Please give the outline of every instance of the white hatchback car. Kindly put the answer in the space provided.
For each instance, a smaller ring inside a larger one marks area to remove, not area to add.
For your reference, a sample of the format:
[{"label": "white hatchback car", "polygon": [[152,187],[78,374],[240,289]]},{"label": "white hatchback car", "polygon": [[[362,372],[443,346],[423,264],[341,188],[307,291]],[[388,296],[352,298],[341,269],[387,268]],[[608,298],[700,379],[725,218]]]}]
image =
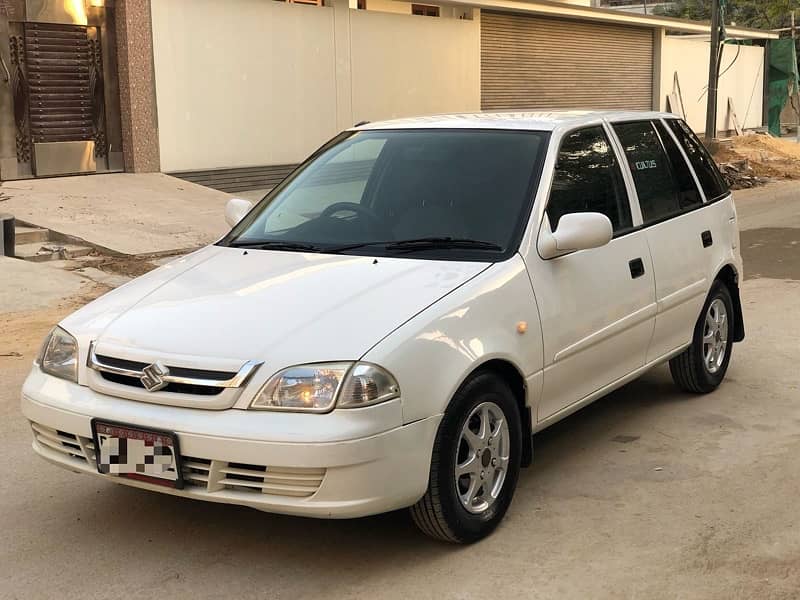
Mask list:
[{"label": "white hatchback car", "polygon": [[256,206],[232,199],[225,211],[233,230],[217,243],[160,268],[100,298],[63,320],[49,335],[22,391],[22,409],[33,429],[35,452],[61,466],[129,485],[190,498],[245,505],[265,511],[317,517],[355,517],[408,507],[421,530],[445,541],[472,542],[492,532],[509,507],[521,467],[531,464],[533,434],[667,360],[678,387],[691,392],[708,393],[722,383],[734,343],[745,337],[737,282],[743,276],[734,200],[708,153],[683,121],[662,113],[579,113],[449,115],[360,125],[341,134],[314,154]]}]

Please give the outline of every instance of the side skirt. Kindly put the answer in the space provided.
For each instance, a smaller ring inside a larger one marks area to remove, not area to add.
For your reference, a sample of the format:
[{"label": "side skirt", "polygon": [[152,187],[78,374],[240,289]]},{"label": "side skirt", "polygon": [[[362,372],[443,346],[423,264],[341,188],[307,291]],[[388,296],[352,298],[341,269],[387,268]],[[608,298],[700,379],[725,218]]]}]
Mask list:
[{"label": "side skirt", "polygon": [[669,360],[684,351],[691,344],[685,344],[657,358],[625,376],[596,391],[582,399],[566,407],[560,411],[537,423],[533,429],[533,433],[536,433],[571,415],[599,398],[604,396],[637,378],[655,366]]}]

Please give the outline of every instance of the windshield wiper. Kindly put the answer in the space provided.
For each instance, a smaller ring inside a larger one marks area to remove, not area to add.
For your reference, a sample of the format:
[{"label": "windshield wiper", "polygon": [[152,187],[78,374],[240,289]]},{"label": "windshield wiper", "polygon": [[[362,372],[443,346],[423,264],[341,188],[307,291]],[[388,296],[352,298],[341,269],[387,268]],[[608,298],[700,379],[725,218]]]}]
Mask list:
[{"label": "windshield wiper", "polygon": [[276,240],[263,240],[258,242],[238,241],[234,241],[229,244],[230,247],[252,249],[281,250],[315,252],[319,252],[323,249],[311,244],[296,242]]},{"label": "windshield wiper", "polygon": [[495,243],[486,241],[466,238],[440,237],[427,237],[414,239],[400,240],[392,242],[386,245],[386,249],[390,251],[410,251],[432,249],[474,249],[481,250],[502,251],[503,247]]},{"label": "windshield wiper", "polygon": [[373,246],[384,246],[387,251],[394,252],[410,252],[419,250],[438,249],[471,249],[501,251],[502,247],[492,242],[464,238],[442,237],[426,237],[401,240],[390,240],[355,243],[326,249],[322,252],[338,253],[343,251]]}]

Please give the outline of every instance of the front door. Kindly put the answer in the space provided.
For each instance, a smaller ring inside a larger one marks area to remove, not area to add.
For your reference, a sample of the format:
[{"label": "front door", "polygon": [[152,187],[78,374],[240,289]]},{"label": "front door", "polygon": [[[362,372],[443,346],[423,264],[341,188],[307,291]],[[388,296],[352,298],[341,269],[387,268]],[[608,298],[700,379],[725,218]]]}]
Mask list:
[{"label": "front door", "polygon": [[580,251],[546,261],[534,252],[527,262],[534,286],[541,317],[545,358],[542,395],[537,417],[540,422],[605,388],[644,365],[646,351],[652,336],[656,311],[653,270],[645,233],[635,230],[628,193],[618,160],[604,128],[599,125],[575,131],[565,136],[559,150],[543,226],[555,231],[561,216],[570,213],[591,211],[606,214],[612,222],[615,238],[604,247]]}]

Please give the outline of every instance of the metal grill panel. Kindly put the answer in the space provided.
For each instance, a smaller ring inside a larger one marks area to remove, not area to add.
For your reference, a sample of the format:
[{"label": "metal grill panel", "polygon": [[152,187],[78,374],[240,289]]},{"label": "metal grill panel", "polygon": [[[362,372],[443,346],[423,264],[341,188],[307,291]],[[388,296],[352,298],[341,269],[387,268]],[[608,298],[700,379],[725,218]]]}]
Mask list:
[{"label": "metal grill panel", "polygon": [[90,81],[91,61],[90,47],[86,27],[43,23],[25,23],[25,37],[29,98],[29,114],[31,135],[33,143],[69,141],[88,141],[94,139],[92,101]]}]

